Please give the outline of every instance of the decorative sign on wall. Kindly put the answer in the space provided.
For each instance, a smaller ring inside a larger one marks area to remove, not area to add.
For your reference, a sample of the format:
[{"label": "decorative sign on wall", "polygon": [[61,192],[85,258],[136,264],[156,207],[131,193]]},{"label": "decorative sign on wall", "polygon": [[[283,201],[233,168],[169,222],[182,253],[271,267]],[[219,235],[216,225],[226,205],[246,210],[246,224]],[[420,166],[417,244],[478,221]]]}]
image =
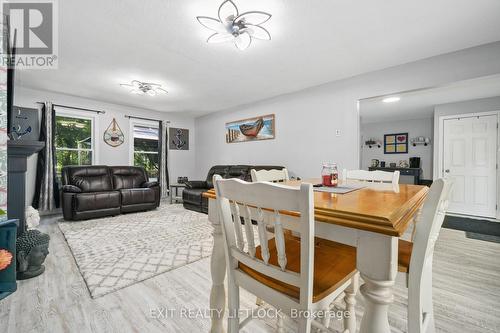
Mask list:
[{"label": "decorative sign on wall", "polygon": [[117,147],[124,143],[124,135],[115,118],[114,117],[112,121],[104,133],[104,139],[105,143],[106,143],[112,147]]},{"label": "decorative sign on wall", "polygon": [[403,154],[408,153],[408,133],[397,133],[395,134],[388,134],[384,135],[384,154]]},{"label": "decorative sign on wall", "polygon": [[172,150],[189,150],[189,130],[187,129],[175,128],[169,128],[169,149]]},{"label": "decorative sign on wall", "polygon": [[250,118],[228,123],[226,123],[226,142],[231,143],[252,141],[274,139],[275,137],[275,115],[273,114]]},{"label": "decorative sign on wall", "polygon": [[14,140],[30,140],[37,141],[39,138],[39,129],[38,110],[36,109],[13,106],[14,111],[11,115],[11,135]]}]

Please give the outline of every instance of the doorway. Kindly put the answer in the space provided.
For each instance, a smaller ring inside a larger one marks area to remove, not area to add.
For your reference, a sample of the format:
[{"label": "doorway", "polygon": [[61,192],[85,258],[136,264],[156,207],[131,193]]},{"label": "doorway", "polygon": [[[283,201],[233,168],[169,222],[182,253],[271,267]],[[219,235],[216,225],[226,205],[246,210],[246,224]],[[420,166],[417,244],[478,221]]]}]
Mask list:
[{"label": "doorway", "polygon": [[455,181],[448,211],[453,213],[495,218],[497,209],[497,163],[498,133],[498,114],[486,114],[451,116],[443,119],[443,127],[442,172],[442,177],[452,177]]}]

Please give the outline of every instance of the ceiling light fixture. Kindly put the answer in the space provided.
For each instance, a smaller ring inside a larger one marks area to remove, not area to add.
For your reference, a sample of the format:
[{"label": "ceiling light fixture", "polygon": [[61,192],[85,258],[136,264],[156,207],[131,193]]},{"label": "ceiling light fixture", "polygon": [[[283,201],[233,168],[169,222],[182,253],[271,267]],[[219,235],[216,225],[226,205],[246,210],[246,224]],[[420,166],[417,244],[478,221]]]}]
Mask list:
[{"label": "ceiling light fixture", "polygon": [[137,80],[133,80],[130,84],[119,84],[123,87],[130,89],[129,92],[133,94],[155,96],[159,94],[165,94],[168,92],[162,88],[160,84],[151,83],[143,82]]},{"label": "ceiling light fixture", "polygon": [[271,14],[260,11],[251,11],[240,14],[234,2],[230,0],[225,0],[220,6],[218,12],[218,19],[204,16],[196,16],[198,22],[205,27],[216,32],[207,39],[207,43],[214,43],[233,42],[238,49],[243,50],[249,47],[253,39],[271,40],[271,35],[266,29],[260,26],[271,18]]},{"label": "ceiling light fixture", "polygon": [[388,97],[383,99],[382,101],[385,103],[392,103],[400,101],[401,98],[396,96],[392,96],[394,97]]}]

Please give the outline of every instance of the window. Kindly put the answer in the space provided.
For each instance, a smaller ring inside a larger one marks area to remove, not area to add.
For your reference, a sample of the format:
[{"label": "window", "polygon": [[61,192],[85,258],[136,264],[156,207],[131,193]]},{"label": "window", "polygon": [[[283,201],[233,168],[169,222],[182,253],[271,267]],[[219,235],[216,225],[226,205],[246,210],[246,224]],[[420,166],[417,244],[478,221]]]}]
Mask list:
[{"label": "window", "polygon": [[55,137],[56,159],[57,160],[56,171],[59,178],[62,167],[69,165],[92,165],[94,160],[93,120],[93,118],[87,118],[60,114],[56,114],[56,126]]},{"label": "window", "polygon": [[139,124],[133,124],[133,165],[143,167],[151,180],[157,180],[159,175],[159,130],[157,127]]}]

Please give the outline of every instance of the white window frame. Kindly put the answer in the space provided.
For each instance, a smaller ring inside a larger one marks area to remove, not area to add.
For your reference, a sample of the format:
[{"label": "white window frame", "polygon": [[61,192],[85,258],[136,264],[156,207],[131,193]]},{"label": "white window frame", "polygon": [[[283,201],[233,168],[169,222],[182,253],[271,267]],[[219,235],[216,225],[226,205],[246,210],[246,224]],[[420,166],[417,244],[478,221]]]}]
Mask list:
[{"label": "white window frame", "polygon": [[[67,117],[86,120],[91,120],[91,149],[82,149],[82,151],[91,151],[92,161],[92,165],[98,164],[99,149],[99,145],[96,143],[99,131],[98,122],[96,118],[97,114],[95,115],[84,112],[68,111],[63,108],[55,107],[55,116]],[[76,148],[59,148],[56,146],[56,150],[77,151],[79,150]],[[57,133],[54,134],[57,135]]]},{"label": "white window frame", "polygon": [[[160,132],[159,123],[155,121],[139,120],[133,120],[131,119],[130,123],[130,127],[129,131],[130,135],[129,146],[129,164],[130,166],[134,166],[134,152],[135,154],[134,145],[134,127],[136,126],[149,127],[158,129],[158,141],[160,145],[161,136],[160,138]],[[139,151],[139,153],[152,154],[156,154],[160,155],[159,151],[155,153],[151,152],[143,151]]]}]

